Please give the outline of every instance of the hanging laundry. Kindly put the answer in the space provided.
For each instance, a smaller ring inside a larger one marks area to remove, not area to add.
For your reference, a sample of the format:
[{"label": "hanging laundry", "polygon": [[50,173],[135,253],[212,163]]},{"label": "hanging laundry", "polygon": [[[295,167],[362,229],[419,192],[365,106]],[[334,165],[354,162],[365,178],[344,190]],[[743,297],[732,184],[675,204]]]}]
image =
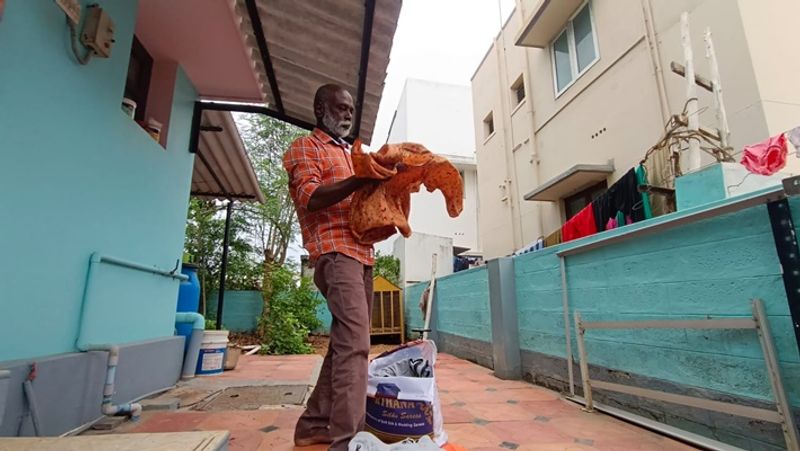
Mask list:
[{"label": "hanging laundry", "polygon": [[[639,180],[635,169],[630,169],[626,174],[615,183],[603,194],[591,202],[594,210],[594,216],[597,230],[605,230],[609,220],[613,218],[617,221],[616,227],[620,227],[627,224],[626,216],[630,216],[633,222],[638,222],[646,219],[642,193],[638,191]],[[619,211],[622,215],[617,217]]]},{"label": "hanging laundry", "polygon": [[783,168],[786,164],[788,151],[786,135],[782,133],[761,142],[744,148],[744,153],[741,162],[750,172],[762,175],[770,175],[774,174]]},{"label": "hanging laundry", "polygon": [[562,243],[562,232],[561,228],[560,228],[553,232],[544,239],[544,247],[550,247],[555,246]]},{"label": "hanging laundry", "polygon": [[563,242],[566,242],[584,237],[597,233],[599,229],[598,228],[595,221],[594,210],[592,204],[590,204],[576,214],[562,226],[562,232]]},{"label": "hanging laundry", "polygon": [[[651,204],[649,194],[650,193],[644,192],[641,193],[642,201],[642,208],[645,219],[649,219],[653,217]],[[640,163],[640,165],[636,167],[636,171],[637,181],[638,185],[649,185],[649,183],[647,175],[647,171],[644,165]]]},{"label": "hanging laundry", "polygon": [[617,228],[617,223],[616,219],[612,218],[610,219],[609,219],[606,225],[605,230],[611,230]]},{"label": "hanging laundry", "polygon": [[[412,235],[408,220],[410,210],[410,194],[418,191],[423,183],[429,192],[439,189],[445,197],[447,210],[450,217],[458,217],[463,208],[463,181],[457,169],[445,158],[434,154],[421,145],[412,143],[390,144],[384,145],[376,154],[362,152],[360,140],[355,141],[351,153],[355,176],[385,181],[372,185],[366,185],[354,193],[350,210],[350,223],[353,234],[360,243],[373,244],[387,239],[398,231],[405,237]],[[402,170],[386,169],[398,164],[403,166]]]}]

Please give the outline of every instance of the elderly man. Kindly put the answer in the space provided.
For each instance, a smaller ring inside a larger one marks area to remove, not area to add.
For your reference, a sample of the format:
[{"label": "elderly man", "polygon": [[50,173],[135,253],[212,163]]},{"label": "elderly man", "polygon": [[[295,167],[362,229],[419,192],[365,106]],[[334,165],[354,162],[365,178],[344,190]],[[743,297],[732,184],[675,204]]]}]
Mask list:
[{"label": "elderly man", "polygon": [[311,134],[294,141],[284,157],[284,166],[289,176],[289,187],[301,227],[304,245],[315,265],[314,282],[325,298],[333,317],[329,347],[315,388],[295,429],[295,445],[306,446],[321,443],[331,443],[331,450],[345,450],[349,441],[364,425],[371,315],[373,246],[358,243],[351,233],[349,223],[350,196],[355,190],[372,181],[354,177],[348,144],[342,139],[350,133],[354,111],[352,96],[338,85],[324,85],[318,89],[314,101],[316,127]]}]

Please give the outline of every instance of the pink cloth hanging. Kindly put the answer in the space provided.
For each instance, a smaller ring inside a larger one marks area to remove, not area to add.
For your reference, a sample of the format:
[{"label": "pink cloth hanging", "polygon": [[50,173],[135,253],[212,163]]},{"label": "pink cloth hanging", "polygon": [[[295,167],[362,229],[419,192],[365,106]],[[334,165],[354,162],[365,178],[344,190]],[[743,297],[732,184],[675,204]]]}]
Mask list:
[{"label": "pink cloth hanging", "polygon": [[786,137],[783,132],[760,143],[745,147],[743,156],[741,162],[750,172],[763,175],[771,175],[779,171],[786,165],[788,150]]},{"label": "pink cloth hanging", "polygon": [[606,230],[611,230],[617,228],[617,222],[614,218],[610,218],[607,223],[605,229]]}]

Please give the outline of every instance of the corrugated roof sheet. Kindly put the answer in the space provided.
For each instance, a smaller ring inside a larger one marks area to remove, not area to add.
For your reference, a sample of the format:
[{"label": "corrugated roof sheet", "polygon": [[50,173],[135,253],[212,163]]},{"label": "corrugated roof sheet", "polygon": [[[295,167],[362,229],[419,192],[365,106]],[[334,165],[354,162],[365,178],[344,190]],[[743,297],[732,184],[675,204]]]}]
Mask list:
[{"label": "corrugated roof sheet", "polygon": [[[348,89],[355,99],[357,98],[365,9],[365,0],[325,0],[307,1],[285,0],[257,0],[256,5],[269,52],[285,114],[312,124],[316,122],[313,112],[313,97],[317,88],[325,83],[337,83]],[[400,10],[402,6],[402,0],[378,0],[375,5],[363,106],[360,137],[366,144],[371,141],[389,60],[389,56]],[[273,110],[277,107],[250,20],[245,0],[234,0],[236,14],[266,101]]]},{"label": "corrugated roof sheet", "polygon": [[194,196],[204,198],[229,198],[248,201],[265,201],[252,166],[233,118],[229,112],[211,111],[204,111],[202,116],[201,127],[221,127],[222,131],[200,131],[199,142],[193,170],[191,191]]}]

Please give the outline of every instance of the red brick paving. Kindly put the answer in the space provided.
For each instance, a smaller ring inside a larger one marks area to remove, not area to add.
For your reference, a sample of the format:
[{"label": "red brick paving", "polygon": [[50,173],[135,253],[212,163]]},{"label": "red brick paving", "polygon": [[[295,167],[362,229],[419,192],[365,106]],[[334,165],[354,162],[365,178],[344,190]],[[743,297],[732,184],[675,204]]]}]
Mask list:
[{"label": "red brick paving", "polygon": [[[689,450],[693,448],[598,413],[586,413],[574,404],[561,399],[557,393],[524,382],[499,380],[493,377],[490,370],[442,353],[437,364],[437,378],[446,430],[452,442],[470,450],[575,451]],[[271,410],[207,412],[182,411],[176,412],[146,412],[141,422],[124,428],[124,432],[173,432],[199,430],[229,430],[231,434],[230,451],[272,450],[279,451],[298,449],[309,451],[325,450],[325,446],[293,448],[293,426],[303,409],[295,407]],[[296,384],[312,383],[311,378],[319,364],[319,356],[289,356],[273,357],[256,356],[242,358],[237,369],[216,377],[221,381],[239,382],[243,380],[284,381]]]}]

